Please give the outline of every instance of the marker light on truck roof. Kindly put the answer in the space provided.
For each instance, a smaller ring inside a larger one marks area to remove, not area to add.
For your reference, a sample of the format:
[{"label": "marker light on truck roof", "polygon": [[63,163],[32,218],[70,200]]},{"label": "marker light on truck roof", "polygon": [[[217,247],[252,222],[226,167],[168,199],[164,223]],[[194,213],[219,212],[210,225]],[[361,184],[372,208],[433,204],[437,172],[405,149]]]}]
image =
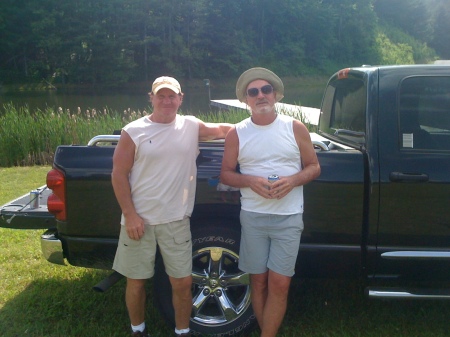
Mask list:
[{"label": "marker light on truck roof", "polygon": [[348,78],[348,74],[350,70],[350,68],[347,68],[343,69],[339,71],[338,72],[338,79],[343,79]]},{"label": "marker light on truck roof", "polygon": [[49,212],[55,215],[55,218],[61,221],[66,221],[65,194],[65,181],[63,173],[55,169],[53,169],[48,172],[46,181],[47,185],[53,192],[49,197],[47,201],[47,205]]}]

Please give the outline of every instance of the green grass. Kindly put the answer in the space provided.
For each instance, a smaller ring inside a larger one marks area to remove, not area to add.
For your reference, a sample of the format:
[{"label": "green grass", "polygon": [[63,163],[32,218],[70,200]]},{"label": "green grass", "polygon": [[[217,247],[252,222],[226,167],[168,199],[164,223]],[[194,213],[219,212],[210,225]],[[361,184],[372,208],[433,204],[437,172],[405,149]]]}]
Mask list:
[{"label": "green grass", "polygon": [[[128,317],[124,302],[124,281],[120,282],[105,293],[93,292],[92,287],[108,275],[109,271],[93,270],[79,267],[52,265],[41,256],[39,237],[42,231],[0,229],[0,337],[26,336],[41,337],[71,336],[75,337],[112,336],[128,336]],[[371,336],[375,337],[408,336],[449,336],[450,301],[390,301],[368,300],[362,294],[363,287],[357,282],[308,280],[304,281],[293,280],[287,313],[278,336],[285,337],[317,336],[322,337]],[[0,205],[43,184],[48,166],[0,168]],[[152,305],[152,290],[150,281],[147,310],[148,322],[154,336],[170,336],[172,332]],[[257,331],[249,336],[258,337]]]},{"label": "green grass", "polygon": [[[124,301],[124,281],[121,281],[105,293],[94,292],[91,288],[110,272],[70,266],[61,266],[48,263],[41,255],[39,237],[42,231],[0,229],[0,337],[28,336],[37,337],[58,337],[63,336],[84,337],[107,336],[128,336],[129,323]],[[278,336],[283,337],[315,336],[320,337],[345,337],[350,336],[379,337],[404,336],[425,337],[448,336],[450,309],[450,301],[388,301],[368,300],[362,295],[363,287],[357,282],[330,280],[293,280],[287,313]],[[0,168],[0,206],[44,183],[48,166]],[[149,281],[148,292],[147,321],[154,336],[171,336],[172,331],[166,325],[152,304],[152,287]],[[249,336],[257,337],[259,333],[255,332]]]},{"label": "green grass", "polygon": [[[107,275],[108,271],[93,270],[69,266],[65,267],[48,263],[42,256],[40,248],[39,238],[42,231],[27,230],[0,229],[0,337],[27,336],[126,336],[128,331],[126,310],[123,302],[124,282],[120,283],[104,294],[93,292],[92,287]],[[33,167],[19,167],[0,169],[0,205],[45,183],[45,176],[50,167],[46,166],[37,166]],[[160,337],[168,335],[169,331],[153,308],[149,306],[148,315],[157,316],[155,320]]]}]

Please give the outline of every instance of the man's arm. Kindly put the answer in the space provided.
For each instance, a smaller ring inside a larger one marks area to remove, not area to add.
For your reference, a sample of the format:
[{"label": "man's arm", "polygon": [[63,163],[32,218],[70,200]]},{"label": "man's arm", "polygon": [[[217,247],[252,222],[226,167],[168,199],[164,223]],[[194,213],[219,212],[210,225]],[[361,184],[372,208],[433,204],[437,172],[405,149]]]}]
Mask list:
[{"label": "man's arm", "polygon": [[128,133],[122,130],[121,136],[113,155],[113,168],[111,176],[113,189],[117,200],[125,218],[125,224],[128,235],[131,239],[138,240],[143,236],[144,230],[144,221],[136,212],[131,196],[131,189],[129,181],[129,174],[134,163],[135,145]]},{"label": "man's arm", "polygon": [[311,140],[309,131],[304,124],[297,120],[294,120],[293,128],[295,137],[300,150],[301,158],[302,170],[298,176],[297,186],[304,185],[313,180],[319,176],[321,171],[318,159]]},{"label": "man's arm", "polygon": [[317,158],[316,152],[314,149],[309,132],[305,125],[301,122],[297,120],[294,120],[294,133],[300,152],[302,163],[302,171],[298,175],[297,186],[304,185],[308,183],[316,178],[320,175],[320,168],[319,161]]},{"label": "man's arm", "polygon": [[266,178],[242,174],[236,171],[238,154],[239,154],[239,140],[236,129],[232,128],[228,133],[225,139],[224,155],[222,161],[220,180],[223,184],[239,188],[250,187],[255,192],[265,198],[270,198],[269,187],[269,183]]},{"label": "man's arm", "polygon": [[199,139],[200,141],[204,141],[216,139],[224,139],[226,136],[228,132],[233,126],[233,124],[227,123],[206,123],[198,119],[199,123]]}]

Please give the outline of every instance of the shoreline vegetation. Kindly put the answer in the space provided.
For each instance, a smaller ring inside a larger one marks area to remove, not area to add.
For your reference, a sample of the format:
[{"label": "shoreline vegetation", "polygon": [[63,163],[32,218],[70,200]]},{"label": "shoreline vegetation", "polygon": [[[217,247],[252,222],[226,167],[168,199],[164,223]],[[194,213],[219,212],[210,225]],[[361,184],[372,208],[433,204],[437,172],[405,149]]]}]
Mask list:
[{"label": "shoreline vegetation", "polygon": [[[51,165],[56,148],[60,145],[86,145],[92,137],[103,134],[112,134],[115,130],[119,130],[128,123],[152,112],[150,107],[146,110],[134,110],[128,109],[121,112],[106,108],[102,110],[90,109],[83,111],[79,108],[75,112],[61,107],[32,111],[26,106],[16,107],[11,104],[7,104],[2,107],[4,111],[0,116],[0,167],[43,165]],[[236,123],[249,115],[242,110],[225,111],[212,112],[202,115],[196,115],[205,122],[225,122]]]},{"label": "shoreline vegetation", "polygon": [[[151,113],[151,107],[149,106],[143,110],[133,110],[129,108],[122,111],[118,111],[111,108],[97,109],[93,108],[84,110],[79,107],[75,111],[62,107],[48,107],[44,109],[31,110],[27,105],[18,106],[8,103],[0,107],[0,167],[43,165],[51,165],[56,148],[60,145],[86,145],[92,137],[103,134],[111,134],[131,121]],[[214,109],[200,114],[194,114],[205,122],[221,122],[236,123],[248,117],[248,112],[240,109],[232,109],[227,111]],[[319,86],[326,82],[324,77],[316,76],[297,78],[287,78],[283,80],[286,87]],[[185,84],[185,91],[199,86],[204,86],[203,80],[192,80]],[[148,83],[135,83],[134,90],[144,90],[150,88]],[[230,87],[235,85],[235,79],[221,82],[213,85]],[[301,107],[295,116],[302,121]],[[190,111],[180,111],[181,114],[190,114]]]},{"label": "shoreline vegetation", "polygon": [[[39,82],[32,82],[8,84],[0,84],[0,94],[10,94],[28,92],[33,93],[51,91],[55,90],[70,93],[90,93],[119,92],[137,92],[146,94],[151,89],[151,81],[131,82],[125,85],[122,84],[119,86],[103,84],[73,84],[51,83],[43,79]],[[306,86],[325,86],[329,77],[328,75],[306,75],[299,77],[285,77],[281,76],[285,87],[292,88],[300,88]],[[189,89],[205,88],[205,79],[192,79],[180,78],[179,80],[182,87],[185,91]],[[221,79],[210,79],[211,88],[233,88],[236,84],[237,77],[235,78]],[[341,70],[336,68],[336,71]]]},{"label": "shoreline vegetation", "polygon": [[[0,116],[0,167],[46,165],[52,165],[54,153],[58,145],[86,145],[90,139],[97,135],[112,134],[115,130],[119,130],[128,123],[151,113],[151,107],[146,110],[134,110],[128,109],[121,112],[106,108],[102,110],[90,109],[83,111],[79,108],[75,112],[61,107],[56,109],[52,108],[41,110],[32,111],[26,106],[16,107],[11,104],[3,105],[4,112]],[[206,122],[221,122],[236,123],[249,116],[248,111],[237,109],[213,111],[195,116]],[[303,120],[301,107],[294,117]],[[188,114],[181,111],[180,114]]]}]

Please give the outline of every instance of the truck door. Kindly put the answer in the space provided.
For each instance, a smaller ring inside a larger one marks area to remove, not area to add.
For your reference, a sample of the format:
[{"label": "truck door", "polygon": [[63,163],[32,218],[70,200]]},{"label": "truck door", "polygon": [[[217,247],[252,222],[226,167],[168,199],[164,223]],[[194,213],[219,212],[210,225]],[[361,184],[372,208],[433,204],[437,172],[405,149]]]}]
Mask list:
[{"label": "truck door", "polygon": [[[411,278],[415,280],[441,277],[448,280],[450,276],[450,76],[436,76],[427,75],[406,78],[400,81],[398,92],[395,99],[394,117],[389,121],[387,110],[382,111],[383,105],[389,103],[380,103],[379,131],[380,149],[380,198],[379,223],[377,243],[378,263],[377,273],[397,277]],[[387,132],[396,128],[396,132]]]}]

